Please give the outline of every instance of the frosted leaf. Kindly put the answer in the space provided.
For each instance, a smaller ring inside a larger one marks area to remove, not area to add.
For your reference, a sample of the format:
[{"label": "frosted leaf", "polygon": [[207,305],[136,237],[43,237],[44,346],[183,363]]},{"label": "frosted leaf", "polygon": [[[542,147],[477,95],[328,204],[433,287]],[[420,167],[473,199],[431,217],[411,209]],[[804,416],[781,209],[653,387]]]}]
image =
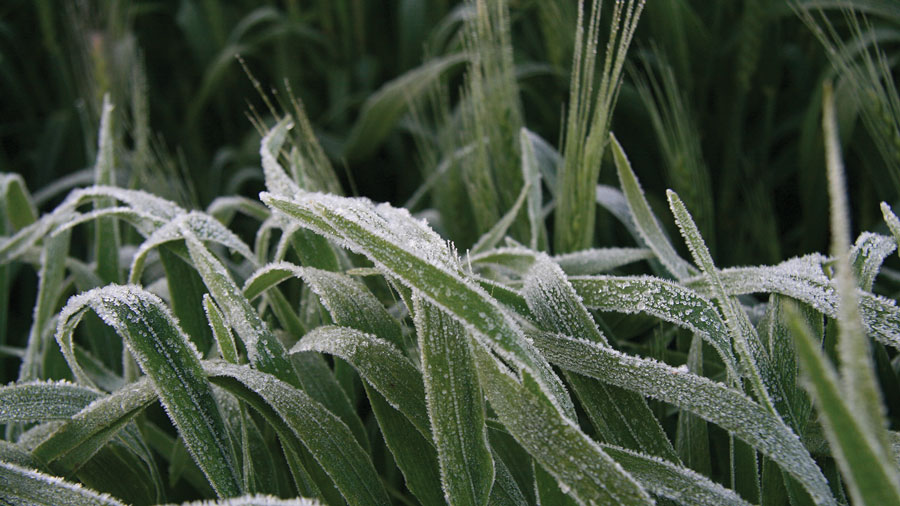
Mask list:
[{"label": "frosted leaf", "polygon": [[121,502],[107,494],[94,491],[72,482],[31,469],[0,461],[0,497],[10,504],[53,504],[73,506],[125,506]]},{"label": "frosted leaf", "polygon": [[87,405],[102,395],[98,390],[63,381],[35,381],[9,384],[0,388],[0,424],[15,422],[25,422],[55,420],[66,420],[83,409]]},{"label": "frosted leaf", "polygon": [[602,248],[598,249],[592,249],[556,256],[552,259],[569,275],[594,275],[639,261],[654,258],[653,252],[645,248]]},{"label": "frosted leaf", "polygon": [[739,369],[732,348],[731,341],[723,321],[713,302],[698,293],[673,282],[649,276],[630,276],[626,277],[606,276],[594,276],[592,277],[571,277],[570,281],[587,306],[599,310],[631,314],[636,313],[645,313],[687,329],[698,335],[707,342],[716,350],[733,377],[737,377]]},{"label": "frosted leaf", "polygon": [[63,203],[56,209],[66,212],[89,200],[100,198],[109,198],[117,200],[137,211],[152,215],[164,221],[168,221],[186,212],[183,208],[172,202],[141,190],[133,190],[110,186],[97,185],[75,190],[69,194]]},{"label": "frosted leaf", "polygon": [[[220,362],[205,362],[205,371],[211,380],[227,379],[221,386],[254,405],[261,414],[272,424],[286,448],[297,451],[293,445],[299,439],[334,482],[349,504],[389,504],[389,499],[368,456],[342,421],[303,391],[268,374],[247,367]],[[242,385],[236,388],[234,379]]]},{"label": "frosted leaf", "polygon": [[610,134],[611,146],[619,179],[631,216],[644,244],[653,251],[658,259],[675,278],[681,280],[695,273],[696,269],[678,255],[651,208],[624,152],[614,136]]},{"label": "frosted leaf", "polygon": [[860,288],[867,291],[871,291],[875,279],[885,259],[896,250],[896,241],[892,238],[869,232],[863,232],[859,237],[850,252],[849,257],[850,262],[853,267],[854,273]]},{"label": "frosted leaf", "polygon": [[563,368],[578,372],[677,406],[720,426],[749,444],[776,462],[804,486],[817,504],[836,505],[824,476],[795,433],[779,418],[741,392],[699,376],[654,360],[630,356],[601,344],[562,335],[537,334],[533,336],[535,342],[549,360]]},{"label": "frosted leaf", "polygon": [[129,277],[132,282],[137,282],[140,278],[146,258],[149,252],[168,242],[184,239],[184,230],[188,230],[200,240],[214,242],[225,246],[238,253],[252,263],[256,263],[256,258],[245,243],[237,236],[218,221],[206,214],[194,211],[179,216],[158,229],[141,244],[131,264]]},{"label": "frosted leaf", "polygon": [[290,178],[284,169],[277,161],[278,154],[284,144],[288,130],[293,126],[290,117],[284,117],[262,139],[260,145],[260,154],[267,190],[275,194],[285,196],[293,196],[301,191],[300,186]]},{"label": "frosted leaf", "polygon": [[340,243],[352,250],[365,255],[380,269],[389,273],[411,288],[418,290],[432,302],[455,316],[480,339],[510,362],[530,371],[550,400],[567,413],[574,414],[574,409],[561,381],[525,339],[516,323],[490,295],[467,276],[454,250],[424,223],[413,219],[405,209],[397,209],[385,204],[376,205],[364,198],[346,198],[316,193],[302,193],[294,199],[286,199],[264,193],[260,197],[268,205],[298,221],[304,226]]},{"label": "frosted leaf", "polygon": [[495,247],[506,233],[517,217],[521,208],[529,194],[530,188],[530,184],[524,184],[519,194],[513,205],[486,233],[482,235],[472,247],[471,252],[475,254]]},{"label": "frosted leaf", "polygon": [[[833,283],[822,270],[822,265],[828,259],[818,253],[788,260],[775,266],[746,267],[728,268],[719,271],[719,276],[729,295],[740,295],[754,293],[776,293],[797,299],[831,318],[839,319],[839,297]],[[883,344],[900,349],[900,312],[894,300],[861,290],[857,290],[863,324],[867,333]],[[707,280],[693,278],[685,281],[688,286],[701,292],[709,293],[710,289]]]},{"label": "frosted leaf", "polygon": [[182,436],[192,456],[217,492],[236,496],[241,488],[223,421],[199,363],[199,352],[176,323],[175,318],[159,298],[134,285],[121,286],[113,284],[72,297],[60,313],[56,339],[74,371],[77,366],[71,348],[71,334],[87,307],[92,308],[105,323],[114,328],[121,337],[144,372],[151,377],[159,395],[160,401]]},{"label": "frosted leaf", "polygon": [[227,226],[230,222],[233,215],[238,212],[262,222],[268,219],[271,213],[264,205],[255,200],[240,196],[221,196],[214,199],[207,207],[205,213],[214,217]]},{"label": "frosted leaf", "polygon": [[426,438],[431,439],[430,426],[425,408],[425,394],[421,375],[415,367],[399,350],[396,346],[371,334],[347,327],[321,326],[308,333],[291,349],[290,353],[307,352],[311,351],[332,354],[345,360],[389,402],[393,408],[401,411]]},{"label": "frosted leaf", "polygon": [[121,219],[132,225],[142,235],[146,237],[165,224],[164,221],[151,214],[135,210],[129,207],[106,207],[86,213],[73,212],[68,220],[53,231],[54,235],[84,223],[94,221],[106,217],[113,217]]},{"label": "frosted leaf", "polygon": [[619,221],[624,226],[639,245],[645,245],[644,241],[637,229],[628,206],[627,200],[621,190],[612,186],[598,184],[595,191],[596,202],[616,217]]},{"label": "frosted leaf", "polygon": [[495,467],[489,448],[486,431],[483,398],[468,337],[462,325],[444,312],[420,298],[414,298],[415,323],[418,339],[429,419],[440,468],[442,488],[450,503],[483,504],[488,499],[495,476]]},{"label": "frosted leaf", "polygon": [[181,506],[321,506],[320,502],[314,499],[302,498],[282,499],[269,495],[257,494],[225,499],[200,501],[182,503]]}]

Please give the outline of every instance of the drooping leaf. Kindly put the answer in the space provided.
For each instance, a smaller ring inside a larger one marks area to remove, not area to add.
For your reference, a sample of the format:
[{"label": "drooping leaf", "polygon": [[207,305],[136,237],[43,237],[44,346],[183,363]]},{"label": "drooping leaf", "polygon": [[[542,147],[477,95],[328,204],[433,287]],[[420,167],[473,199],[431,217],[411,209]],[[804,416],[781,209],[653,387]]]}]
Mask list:
[{"label": "drooping leaf", "polygon": [[41,506],[53,506],[63,504],[75,506],[125,506],[120,501],[106,494],[99,493],[71,482],[30,469],[6,462],[0,461],[0,499],[9,504],[25,504]]},{"label": "drooping leaf", "polygon": [[[204,377],[197,352],[160,299],[136,286],[108,285],[71,298],[60,314],[57,333],[61,346],[65,350],[64,342],[70,341],[72,332],[88,307],[92,309],[123,338],[132,354],[146,374],[152,378],[160,399],[199,466],[204,472],[218,494],[222,496],[232,496],[241,494],[241,486],[223,421],[209,383]],[[67,357],[71,367],[73,358]]]}]

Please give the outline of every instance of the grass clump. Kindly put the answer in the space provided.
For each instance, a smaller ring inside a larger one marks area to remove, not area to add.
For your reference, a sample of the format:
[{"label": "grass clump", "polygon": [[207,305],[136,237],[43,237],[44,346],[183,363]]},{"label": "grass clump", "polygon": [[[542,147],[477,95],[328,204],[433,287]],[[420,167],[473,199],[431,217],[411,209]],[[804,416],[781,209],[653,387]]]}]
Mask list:
[{"label": "grass clump", "polygon": [[[894,256],[900,235],[890,144],[898,119],[888,37],[881,32],[897,12],[866,1],[835,15],[829,2],[747,2],[741,8],[664,0],[528,4],[473,0],[455,6],[404,1],[398,17],[436,20],[428,34],[403,24],[399,72],[374,84],[366,81],[367,41],[379,20],[360,2],[322,2],[314,8],[262,6],[243,16],[218,2],[185,3],[178,16],[192,49],[207,62],[200,93],[185,110],[187,125],[197,126],[208,107],[227,119],[231,104],[218,91],[234,52],[248,71],[263,48],[286,49],[284,33],[325,44],[338,65],[323,70],[332,82],[324,111],[308,78],[286,79],[284,87],[265,94],[262,79],[249,78],[261,102],[250,102],[246,148],[220,151],[223,167],[252,153],[252,168],[220,175],[211,191],[177,183],[197,176],[176,166],[205,157],[205,140],[185,135],[183,155],[172,155],[149,135],[148,94],[153,94],[128,17],[110,7],[108,36],[127,57],[112,60],[99,44],[86,82],[89,168],[33,194],[21,174],[0,173],[0,346],[7,385],[0,387],[0,502],[14,504],[218,504],[222,505],[515,504],[900,504],[898,458],[900,314]],[[756,92],[784,77],[769,75],[773,54],[763,33],[765,25],[803,28],[791,50],[817,52],[818,71],[802,77],[811,99],[778,109],[796,90],[792,84]],[[404,176],[406,207],[348,194],[369,190],[365,168],[416,161],[421,170]],[[754,170],[784,168],[801,201],[791,213],[760,200],[782,191],[785,182]],[[741,26],[727,54],[694,61],[729,25]],[[425,43],[429,57],[418,66],[408,53],[413,42]],[[810,214],[828,208],[824,226],[806,229]],[[151,191],[160,173],[170,175],[172,192]],[[840,101],[846,90],[872,92],[855,102]],[[729,268],[752,253],[767,259]],[[798,223],[782,238],[785,219]],[[58,20],[39,6],[45,24]],[[804,253],[783,261],[782,250]],[[851,130],[858,116],[866,131]]]}]

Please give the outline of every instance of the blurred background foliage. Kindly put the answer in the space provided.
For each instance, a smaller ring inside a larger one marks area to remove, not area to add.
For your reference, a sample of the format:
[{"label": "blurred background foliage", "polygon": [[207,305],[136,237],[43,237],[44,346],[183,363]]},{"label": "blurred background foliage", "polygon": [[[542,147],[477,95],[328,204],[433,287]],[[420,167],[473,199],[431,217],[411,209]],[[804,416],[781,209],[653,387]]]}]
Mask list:
[{"label": "blurred background foliage", "polygon": [[[168,0],[104,1],[6,0],[0,9],[0,171],[22,173],[40,202],[50,204],[60,188],[89,182],[102,95],[109,92],[116,107],[118,184],[142,188],[193,207],[203,207],[220,194],[254,195],[262,188],[258,151],[259,135],[250,117],[274,121],[261,95],[272,96],[277,109],[289,109],[292,95],[301,101],[346,193],[394,203],[448,209],[461,218],[441,229],[464,249],[474,241],[473,202],[464,203],[473,188],[449,179],[409,202],[443,159],[480,134],[497,140],[477,163],[499,164],[518,159],[518,127],[524,126],[561,151],[577,12],[575,0],[511,0],[507,29],[482,37],[469,34],[474,5],[446,0],[344,0],[272,1]],[[625,78],[611,126],[630,158],[659,217],[665,215],[664,188],[675,188],[695,214],[720,266],[777,262],[790,256],[827,249],[827,208],[819,121],[822,81],[835,80],[856,231],[878,228],[878,201],[897,202],[900,168],[899,104],[893,78],[900,55],[900,4],[893,0],[754,0],[723,2],[699,0],[649,0],[629,52]],[[602,209],[595,220],[595,245],[630,245],[632,240]],[[485,39],[512,50],[510,67],[493,67],[489,56],[465,63],[486,50]],[[519,192],[517,184],[500,185],[497,212],[503,214]],[[607,0],[600,20],[601,59],[614,3]],[[607,149],[599,183],[618,185]],[[480,64],[485,86],[473,83],[472,72]],[[258,84],[258,90],[235,56],[239,55]]]}]

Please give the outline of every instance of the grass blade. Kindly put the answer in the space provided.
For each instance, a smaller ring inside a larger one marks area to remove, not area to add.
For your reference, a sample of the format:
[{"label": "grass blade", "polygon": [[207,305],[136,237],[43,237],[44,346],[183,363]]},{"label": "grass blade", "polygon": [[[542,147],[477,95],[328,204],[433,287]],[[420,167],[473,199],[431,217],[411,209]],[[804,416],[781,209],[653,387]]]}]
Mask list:
[{"label": "grass blade", "polygon": [[233,496],[241,494],[241,486],[224,423],[208,382],[205,378],[195,349],[175,322],[173,317],[157,297],[135,286],[110,285],[103,288],[95,289],[70,299],[60,315],[58,326],[58,339],[63,340],[66,333],[70,335],[74,329],[67,321],[75,315],[78,320],[86,307],[90,307],[121,335],[141,367],[153,381],[162,403],[178,429],[193,457],[220,496]]},{"label": "grass blade", "polygon": [[669,273],[679,280],[685,279],[697,272],[695,268],[677,254],[675,250],[652,211],[641,187],[621,146],[614,136],[610,133],[611,147],[620,183],[633,221],[643,241],[653,252]]},{"label": "grass blade", "polygon": [[653,504],[652,500],[643,487],[621,468],[595,443],[542,397],[522,385],[481,345],[475,345],[475,355],[480,381],[493,409],[497,412],[507,429],[525,450],[557,480],[563,491],[582,503],[613,504]]},{"label": "grass blade", "polygon": [[125,506],[120,502],[111,496],[93,491],[78,484],[68,482],[60,478],[44,474],[37,471],[0,461],[0,498],[11,504],[24,504],[44,506],[52,506],[62,504],[74,506]]},{"label": "grass blade", "polygon": [[0,174],[0,201],[4,207],[0,212],[9,222],[13,231],[18,231],[34,223],[38,218],[38,213],[34,201],[28,191],[24,180],[20,174],[11,173],[9,174]]},{"label": "grass blade", "polygon": [[425,394],[420,373],[410,361],[392,344],[375,336],[348,327],[322,326],[311,331],[291,349],[290,353],[311,352],[327,353],[340,357],[355,367],[361,376],[380,392],[394,408],[404,413],[420,432],[426,437],[430,437],[430,428],[425,407]]},{"label": "grass blade", "polygon": [[314,499],[304,498],[282,499],[269,495],[256,494],[220,500],[216,500],[198,501],[182,503],[182,506],[321,506],[320,502]]},{"label": "grass blade", "polygon": [[280,212],[368,257],[380,268],[390,273],[410,287],[419,290],[429,301],[447,311],[465,324],[474,328],[476,336],[537,379],[537,385],[566,413],[574,414],[574,409],[559,379],[525,339],[518,327],[495,300],[463,275],[457,258],[443,240],[420,222],[413,220],[407,211],[393,208],[386,205],[373,206],[366,199],[350,199],[320,194],[303,193],[294,199],[285,199],[269,194],[262,194],[263,201]]},{"label": "grass blade", "polygon": [[769,457],[801,482],[817,504],[836,505],[824,476],[798,438],[782,420],[740,392],[724,385],[653,360],[630,356],[600,344],[561,335],[534,335],[535,343],[552,362],[565,369],[572,370],[675,405],[722,427]]},{"label": "grass blade", "polygon": [[304,444],[332,480],[348,503],[352,505],[375,504],[386,505],[391,503],[368,456],[342,421],[302,391],[268,374],[245,367],[220,362],[206,364],[206,371],[214,382],[245,401],[266,416],[270,423],[283,424]]},{"label": "grass blade", "polygon": [[0,388],[0,424],[5,424],[13,422],[28,422],[54,420],[65,420],[80,411],[87,405],[102,395],[96,390],[64,381],[33,382],[15,383]]},{"label": "grass blade", "polygon": [[[120,282],[119,261],[120,238],[117,223],[109,218],[98,218],[96,225],[94,240],[94,254],[97,264],[97,274],[103,280],[104,284]],[[98,143],[97,157],[94,169],[94,181],[95,185],[115,186],[115,166],[114,151],[115,145],[113,135],[112,116],[113,106],[110,101],[110,95],[105,94],[103,101]],[[95,204],[95,209],[101,209],[115,205],[110,199],[100,199]]]},{"label": "grass blade", "polygon": [[446,498],[451,504],[470,505],[486,504],[491,492],[495,477],[494,463],[487,441],[483,397],[476,373],[474,358],[469,347],[469,339],[462,325],[436,307],[421,299],[415,299],[415,321],[419,344],[428,414],[440,465],[442,486]]}]

